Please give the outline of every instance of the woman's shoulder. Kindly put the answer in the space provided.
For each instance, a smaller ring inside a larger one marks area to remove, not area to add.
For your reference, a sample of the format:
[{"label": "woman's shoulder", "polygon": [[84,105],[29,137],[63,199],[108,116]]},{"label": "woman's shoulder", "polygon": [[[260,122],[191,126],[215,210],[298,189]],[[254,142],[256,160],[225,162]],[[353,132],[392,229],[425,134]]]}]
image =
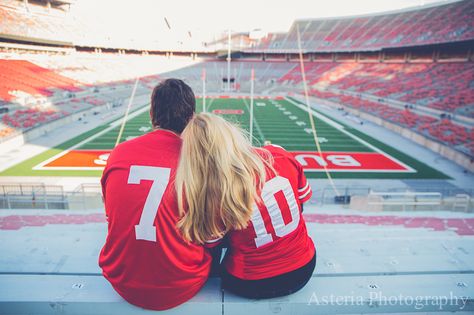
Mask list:
[{"label": "woman's shoulder", "polygon": [[270,145],[266,145],[258,149],[262,152],[259,154],[271,154],[274,158],[281,157],[292,157],[291,153],[287,151],[281,146],[273,144],[268,144]]},{"label": "woman's shoulder", "polygon": [[267,160],[273,160],[273,166],[279,168],[283,167],[284,168],[290,165],[293,167],[298,167],[299,163],[295,159],[292,153],[288,151],[281,146],[273,144],[269,144],[258,149],[259,154],[263,158]]}]

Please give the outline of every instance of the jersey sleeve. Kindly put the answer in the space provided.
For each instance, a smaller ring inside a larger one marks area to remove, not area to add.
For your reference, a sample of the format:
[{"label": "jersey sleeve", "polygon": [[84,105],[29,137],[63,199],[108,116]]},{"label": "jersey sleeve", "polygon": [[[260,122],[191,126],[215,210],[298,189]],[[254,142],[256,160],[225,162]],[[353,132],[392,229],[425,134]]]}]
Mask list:
[{"label": "jersey sleeve", "polygon": [[100,182],[101,183],[102,199],[104,205],[105,213],[107,220],[108,223],[109,219],[108,221],[109,216],[106,205],[106,189],[107,173],[108,175],[107,169],[104,169]]},{"label": "jersey sleeve", "polygon": [[312,190],[310,184],[309,186],[309,182],[304,174],[304,172],[302,167],[296,160],[295,162],[297,163],[298,173],[298,198],[301,204],[305,203],[305,202],[309,201],[312,196]]}]

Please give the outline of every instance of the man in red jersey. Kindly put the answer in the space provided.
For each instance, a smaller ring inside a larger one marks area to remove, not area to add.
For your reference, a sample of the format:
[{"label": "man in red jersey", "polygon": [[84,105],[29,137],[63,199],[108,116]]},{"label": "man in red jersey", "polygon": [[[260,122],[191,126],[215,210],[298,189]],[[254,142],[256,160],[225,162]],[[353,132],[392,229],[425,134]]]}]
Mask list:
[{"label": "man in red jersey", "polygon": [[119,294],[128,302],[147,309],[162,310],[168,309],[183,303],[191,298],[199,291],[206,281],[210,271],[211,257],[203,247],[185,242],[176,228],[179,216],[175,190],[173,184],[181,146],[180,134],[195,112],[195,96],[190,87],[180,80],[168,79],[157,86],[152,93],[150,115],[154,131],[119,145],[111,152],[101,180],[108,224],[108,233],[106,242],[100,254],[99,263],[105,277]]}]

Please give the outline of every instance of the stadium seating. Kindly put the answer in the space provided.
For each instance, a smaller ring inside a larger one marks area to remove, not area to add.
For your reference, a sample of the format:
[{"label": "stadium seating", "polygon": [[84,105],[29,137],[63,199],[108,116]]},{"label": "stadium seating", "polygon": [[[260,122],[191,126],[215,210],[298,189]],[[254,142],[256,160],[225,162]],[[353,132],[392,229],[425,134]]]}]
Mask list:
[{"label": "stadium seating", "polygon": [[37,109],[30,108],[25,110],[19,110],[15,111],[12,115],[8,114],[4,114],[2,118],[2,122],[6,125],[16,128],[26,130],[37,126],[44,123],[60,118],[69,114],[68,112],[50,110],[44,111]]},{"label": "stadium seating", "polygon": [[368,51],[385,48],[435,44],[474,39],[474,29],[472,25],[472,17],[474,13],[474,1],[466,0],[419,9],[414,9],[391,13],[359,17],[299,20],[293,24],[286,36],[279,34],[270,34],[262,40],[260,44],[248,49],[249,52],[293,51],[298,48],[297,42],[296,25],[298,25],[301,34],[302,48],[311,51]]},{"label": "stadium seating", "polygon": [[0,33],[7,34],[19,37],[39,39],[65,43],[72,42],[72,39],[77,30],[74,25],[66,16],[65,12],[60,10],[51,8],[47,9],[46,7],[29,3],[27,10],[23,2],[7,0],[0,5]]},{"label": "stadium seating", "polygon": [[474,154],[474,129],[461,126],[447,119],[437,119],[430,116],[418,114],[411,110],[395,108],[387,105],[347,95],[341,95],[329,92],[323,92],[316,90],[311,90],[309,95],[328,100],[369,113],[376,116],[409,129],[420,132],[429,137],[437,141],[452,147],[457,146],[462,150],[467,151],[470,155]]},{"label": "stadium seating", "polygon": [[79,89],[75,86],[76,81],[66,77],[57,74],[53,71],[39,66],[25,60],[8,60],[0,59],[0,99],[8,101],[13,99],[12,91],[21,91],[34,96],[35,95],[50,96],[53,94],[50,88],[55,88],[68,91],[78,91]]},{"label": "stadium seating", "polygon": [[[474,76],[474,63],[468,62],[433,63],[368,63],[346,62],[342,63],[332,62],[330,63],[305,63],[305,72],[310,85],[317,85],[323,87],[331,87],[344,90],[369,94],[421,106],[426,106],[448,112],[455,112],[462,115],[474,117],[474,111],[468,109],[474,102],[474,93],[472,93],[472,87]],[[292,70],[280,78],[280,82],[289,81],[296,84],[301,82],[301,75],[300,68],[295,66]]]}]

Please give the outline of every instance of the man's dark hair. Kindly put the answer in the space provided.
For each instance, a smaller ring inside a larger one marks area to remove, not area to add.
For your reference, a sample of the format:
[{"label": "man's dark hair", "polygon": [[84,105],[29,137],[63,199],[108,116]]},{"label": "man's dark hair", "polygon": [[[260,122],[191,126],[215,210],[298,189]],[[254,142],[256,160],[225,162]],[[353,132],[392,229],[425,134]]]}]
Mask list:
[{"label": "man's dark hair", "polygon": [[181,133],[195,112],[195,96],[191,88],[184,82],[178,79],[167,79],[155,87],[152,94],[151,101],[150,115],[153,127],[157,127],[170,130],[179,133]]}]

